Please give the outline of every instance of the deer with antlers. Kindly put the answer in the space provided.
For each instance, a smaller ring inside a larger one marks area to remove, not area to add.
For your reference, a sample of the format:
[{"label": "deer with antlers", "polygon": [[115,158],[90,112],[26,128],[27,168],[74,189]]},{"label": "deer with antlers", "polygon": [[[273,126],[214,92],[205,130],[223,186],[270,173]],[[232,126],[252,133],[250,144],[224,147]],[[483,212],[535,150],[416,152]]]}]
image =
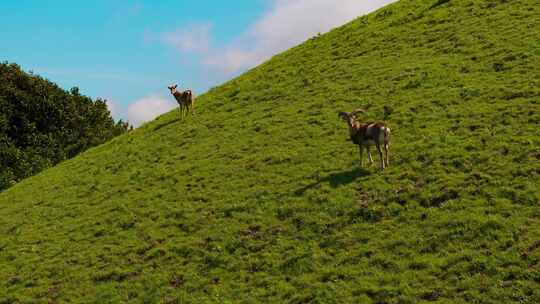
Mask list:
[{"label": "deer with antlers", "polygon": [[[339,112],[338,116],[347,123],[349,127],[350,140],[355,144],[359,145],[360,155],[360,166],[363,167],[363,149],[366,149],[370,163],[374,163],[370,151],[370,146],[375,145],[380,155],[380,162],[382,170],[389,165],[389,152],[390,136],[391,130],[384,122],[362,122],[357,119],[357,113],[365,113],[365,110],[361,109],[357,109],[349,113],[345,112]],[[382,147],[384,148],[385,156],[383,157]]]},{"label": "deer with antlers", "polygon": [[178,103],[179,105],[181,117],[182,118],[184,117],[184,113],[189,114],[189,112],[193,112],[194,103],[193,100],[193,95],[191,90],[181,91],[177,90],[178,84],[174,84],[176,85],[168,86],[168,88]]}]

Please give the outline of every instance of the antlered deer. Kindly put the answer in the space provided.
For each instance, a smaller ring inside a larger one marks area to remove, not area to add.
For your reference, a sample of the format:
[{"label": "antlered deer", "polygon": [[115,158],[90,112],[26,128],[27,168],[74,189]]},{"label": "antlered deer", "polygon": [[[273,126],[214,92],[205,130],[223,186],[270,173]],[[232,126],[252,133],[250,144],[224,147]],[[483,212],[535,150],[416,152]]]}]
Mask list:
[{"label": "antlered deer", "polygon": [[[362,122],[357,119],[357,113],[365,113],[365,111],[360,108],[349,113],[345,112],[339,112],[339,116],[348,124],[350,138],[353,143],[359,145],[360,153],[360,166],[363,166],[363,149],[366,149],[370,163],[373,163],[370,151],[370,146],[375,145],[380,155],[380,162],[382,170],[389,165],[389,150],[391,129],[383,122]],[[384,148],[385,155],[383,158],[383,153],[381,147]]]}]

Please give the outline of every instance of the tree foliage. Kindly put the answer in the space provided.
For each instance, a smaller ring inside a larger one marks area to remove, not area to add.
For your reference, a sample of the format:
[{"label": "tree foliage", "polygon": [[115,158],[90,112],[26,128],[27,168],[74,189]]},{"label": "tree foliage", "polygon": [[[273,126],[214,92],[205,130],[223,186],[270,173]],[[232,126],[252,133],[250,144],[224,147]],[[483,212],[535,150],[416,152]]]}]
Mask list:
[{"label": "tree foliage", "polygon": [[114,122],[106,105],[106,101],[102,99],[93,100],[80,94],[78,88],[73,88],[68,92],[62,89],[57,85],[41,77],[23,71],[17,64],[0,63],[0,190],[7,188],[23,178],[33,175],[64,160],[68,159],[91,147],[101,144],[116,136],[126,132],[129,128],[128,124],[122,121]]}]

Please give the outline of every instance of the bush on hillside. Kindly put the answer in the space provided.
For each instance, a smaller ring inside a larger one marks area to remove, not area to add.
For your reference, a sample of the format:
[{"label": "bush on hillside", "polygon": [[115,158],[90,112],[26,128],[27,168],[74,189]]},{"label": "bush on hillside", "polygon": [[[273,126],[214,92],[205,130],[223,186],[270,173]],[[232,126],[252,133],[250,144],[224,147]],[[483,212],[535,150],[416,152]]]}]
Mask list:
[{"label": "bush on hillside", "polygon": [[108,111],[105,100],[100,99],[94,100],[80,94],[78,88],[74,88],[67,92],[48,80],[25,72],[16,64],[0,63],[0,190],[5,189],[23,178],[33,175],[64,160],[72,157],[89,148],[103,143],[116,136],[126,132],[129,127],[127,123],[121,121],[115,122]]}]

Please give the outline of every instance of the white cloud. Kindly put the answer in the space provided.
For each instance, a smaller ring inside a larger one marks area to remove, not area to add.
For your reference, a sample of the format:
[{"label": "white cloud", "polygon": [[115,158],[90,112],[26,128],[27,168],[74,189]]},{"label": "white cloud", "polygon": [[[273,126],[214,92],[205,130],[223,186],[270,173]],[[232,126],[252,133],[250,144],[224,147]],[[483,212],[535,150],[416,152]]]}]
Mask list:
[{"label": "white cloud", "polygon": [[129,105],[128,110],[128,120],[133,126],[138,127],[143,123],[152,120],[158,116],[171,110],[178,106],[173,100],[171,100],[156,94],[154,94],[149,96],[142,98]]},{"label": "white cloud", "polygon": [[160,41],[168,45],[173,47],[182,52],[190,53],[206,53],[209,51],[210,43],[210,33],[212,26],[210,23],[205,23],[201,24],[191,24],[172,32],[163,33],[159,38]]},{"label": "white cloud", "polygon": [[110,112],[112,117],[115,119],[119,119],[119,117],[121,113],[121,108],[122,108],[120,104],[109,98],[108,98],[106,99],[105,99],[107,107]]},{"label": "white cloud", "polygon": [[188,29],[164,34],[161,41],[183,52],[194,52],[201,56],[201,63],[206,66],[228,74],[232,74],[257,65],[272,56],[298,44],[319,33],[323,33],[351,21],[355,18],[373,11],[396,0],[274,0],[271,8],[262,18],[250,27],[236,39],[221,49],[212,48],[210,41],[211,25],[190,26]]},{"label": "white cloud", "polygon": [[238,46],[232,45],[219,52],[215,52],[211,54],[207,54],[202,60],[202,63],[206,66],[216,69],[227,74],[233,73],[240,70],[254,66],[265,58],[264,52],[262,52],[255,50],[244,49]]}]

